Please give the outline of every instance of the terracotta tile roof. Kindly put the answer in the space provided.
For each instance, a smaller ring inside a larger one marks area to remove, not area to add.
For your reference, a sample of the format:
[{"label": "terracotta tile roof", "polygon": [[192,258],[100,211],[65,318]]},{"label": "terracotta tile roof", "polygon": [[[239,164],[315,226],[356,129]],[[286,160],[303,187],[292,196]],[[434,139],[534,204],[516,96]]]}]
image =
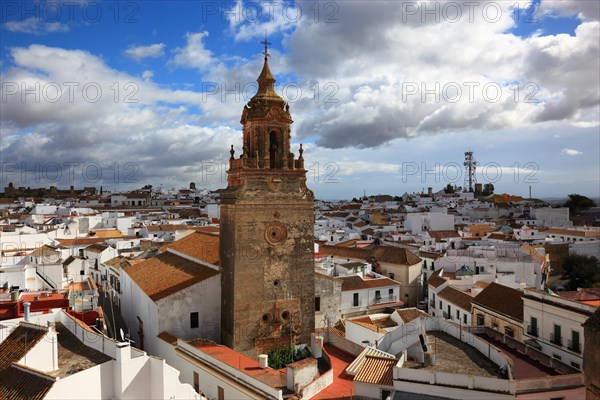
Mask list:
[{"label": "terracotta tile roof", "polygon": [[325,255],[331,255],[343,258],[351,258],[365,260],[374,258],[378,261],[402,265],[413,265],[421,262],[421,258],[409,251],[403,248],[388,246],[369,245],[369,246],[358,248],[350,248],[325,245],[321,245],[318,250]]},{"label": "terracotta tile roof", "polygon": [[263,369],[259,367],[258,361],[252,359],[225,346],[216,344],[208,340],[196,339],[189,342],[192,346],[197,348],[212,357],[267,385],[277,389],[285,390],[287,383],[286,379],[287,375],[285,369],[280,370],[276,370],[269,368]]},{"label": "terracotta tile roof", "polygon": [[20,325],[12,331],[10,335],[0,344],[0,375],[3,375],[4,371],[9,368],[12,362],[17,362],[22,358],[46,335],[47,331],[44,327],[38,327],[32,324],[24,323],[20,323]]},{"label": "terracotta tile roof", "polygon": [[443,269],[439,269],[441,270],[437,271],[428,279],[427,284],[432,286],[435,288],[437,288],[444,284],[447,281],[440,275],[443,273]]},{"label": "terracotta tile roof", "polygon": [[96,243],[86,247],[85,250],[88,251],[95,253],[100,253],[107,249],[109,246],[104,244]]},{"label": "terracotta tile roof", "polygon": [[172,253],[167,252],[127,267],[124,270],[149,297],[155,302],[161,299],[199,282],[203,281],[219,273],[212,268],[208,267]]},{"label": "terracotta tile roof", "polygon": [[173,250],[177,252],[182,253],[201,261],[214,265],[219,265],[220,240],[218,236],[200,232],[195,232],[166,246],[166,251]]},{"label": "terracotta tile roof", "polygon": [[194,228],[191,226],[180,224],[177,225],[173,224],[163,224],[161,225],[150,225],[146,226],[146,227],[149,232],[158,232],[158,231],[162,232],[183,231],[188,230]]},{"label": "terracotta tile roof", "polygon": [[580,290],[574,291],[568,291],[557,294],[562,298],[574,301],[581,302],[600,300],[600,288],[581,288]]},{"label": "terracotta tile roof", "polygon": [[123,237],[122,232],[116,229],[100,229],[95,231],[95,236],[98,237],[110,238]]},{"label": "terracotta tile roof", "polygon": [[36,257],[40,257],[53,259],[58,260],[60,255],[60,251],[59,253],[54,247],[48,245],[44,245],[44,246],[39,247],[29,254],[29,256]]},{"label": "terracotta tile roof", "polygon": [[104,262],[103,264],[113,268],[118,269],[124,268],[133,264],[129,262],[131,261],[135,261],[123,256],[118,256]]},{"label": "terracotta tile roof", "polygon": [[581,230],[569,229],[551,228],[544,231],[548,234],[553,234],[573,236],[582,237],[600,237],[600,230]]},{"label": "terracotta tile roof", "polygon": [[400,284],[395,281],[388,278],[384,278],[364,279],[357,275],[347,277],[339,277],[338,279],[342,281],[342,291],[348,291],[365,289],[381,287],[392,286],[396,286]]},{"label": "terracotta tile roof", "polygon": [[357,373],[354,379],[355,381],[373,384],[381,386],[393,386],[393,369],[397,362],[397,359],[393,359],[373,356],[366,356],[365,359]]},{"label": "terracotta tile roof", "polygon": [[413,320],[420,317],[426,317],[430,316],[426,313],[422,311],[415,308],[408,308],[404,309],[397,309],[395,312],[399,315],[403,322],[407,323],[412,321]]},{"label": "terracotta tile roof", "polygon": [[518,321],[523,321],[523,306],[522,293],[518,290],[494,282],[491,283],[476,296],[472,299],[472,303],[480,305],[495,312],[505,315]]},{"label": "terracotta tile roof", "polygon": [[450,286],[448,286],[439,292],[438,291],[438,296],[461,308],[466,311],[470,312],[471,310],[472,297],[466,293]]},{"label": "terracotta tile roof", "polygon": [[428,231],[428,233],[431,238],[438,239],[453,238],[457,238],[461,236],[454,230],[443,230],[441,231]]},{"label": "terracotta tile roof", "polygon": [[367,356],[372,356],[397,360],[395,359],[397,358],[390,354],[378,349],[374,347],[369,346],[364,349],[352,362],[346,369],[347,374],[355,375],[359,371]]},{"label": "terracotta tile roof", "polygon": [[351,322],[368,329],[374,332],[384,334],[388,333],[389,332],[385,329],[378,326],[372,321],[370,317],[366,316],[365,317],[361,317],[346,321],[347,323]]},{"label": "terracotta tile roof", "polygon": [[0,373],[0,399],[23,400],[39,400],[44,399],[46,395],[56,381],[56,378],[22,365],[12,364],[10,367]]},{"label": "terracotta tile roof", "polygon": [[157,335],[157,337],[168,343],[172,345],[175,345],[177,342],[177,337],[165,331],[164,331]]}]

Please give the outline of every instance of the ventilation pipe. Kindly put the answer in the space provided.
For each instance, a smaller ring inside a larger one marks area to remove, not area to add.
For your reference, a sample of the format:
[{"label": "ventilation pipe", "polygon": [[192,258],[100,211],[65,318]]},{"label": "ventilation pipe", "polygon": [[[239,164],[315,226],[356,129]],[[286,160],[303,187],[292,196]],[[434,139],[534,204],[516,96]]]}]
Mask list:
[{"label": "ventilation pipe", "polygon": [[24,309],[24,318],[25,322],[29,322],[30,316],[30,307],[31,303],[29,302],[25,302],[23,303]]}]

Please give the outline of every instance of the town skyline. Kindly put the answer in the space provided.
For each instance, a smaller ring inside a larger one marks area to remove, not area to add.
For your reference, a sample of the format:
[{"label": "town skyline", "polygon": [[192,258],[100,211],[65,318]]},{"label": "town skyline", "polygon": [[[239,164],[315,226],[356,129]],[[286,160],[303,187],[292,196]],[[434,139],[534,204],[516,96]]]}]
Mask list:
[{"label": "town skyline", "polygon": [[[240,110],[255,91],[265,33],[272,45],[269,50],[278,93],[288,101],[296,122],[292,126],[292,150],[304,145],[309,184],[320,198],[350,198],[362,193],[412,192],[449,183],[464,186],[463,152],[473,150],[479,165],[478,182],[492,183],[501,191],[527,197],[531,185],[533,197],[546,198],[576,193],[600,198],[598,114],[598,11],[596,2],[537,2],[515,6],[500,2],[484,2],[469,6],[430,2],[430,9],[413,2],[384,3],[288,2],[208,2],[166,7],[163,2],[81,3],[67,5],[60,2],[3,2],[1,65],[2,84],[1,139],[3,187],[13,180],[16,186],[101,186],[121,191],[148,184],[178,187],[193,181],[213,189],[222,188],[230,143],[241,152]],[[444,40],[440,40],[439,30],[445,29]]]}]

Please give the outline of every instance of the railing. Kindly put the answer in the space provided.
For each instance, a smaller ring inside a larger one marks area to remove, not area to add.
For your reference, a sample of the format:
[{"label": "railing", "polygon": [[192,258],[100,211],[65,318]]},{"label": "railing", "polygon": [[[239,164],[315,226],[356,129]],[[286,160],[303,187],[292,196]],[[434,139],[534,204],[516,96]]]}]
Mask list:
[{"label": "railing", "polygon": [[52,279],[38,269],[36,267],[36,273],[45,283],[49,285],[51,289],[57,289],[58,287],[52,280]]},{"label": "railing", "polygon": [[562,346],[562,336],[557,337],[556,338],[554,333],[551,333],[550,336],[550,342],[557,345]]},{"label": "railing", "polygon": [[397,301],[397,296],[393,295],[390,295],[386,296],[381,296],[372,298],[370,302],[370,305],[377,304],[395,302]]},{"label": "railing", "polygon": [[534,337],[538,337],[538,331],[537,326],[535,327],[528,325],[527,328],[527,334]]},{"label": "railing", "polygon": [[572,351],[578,353],[580,353],[581,352],[580,343],[579,341],[575,342],[573,342],[570,338],[567,343],[567,348]]}]

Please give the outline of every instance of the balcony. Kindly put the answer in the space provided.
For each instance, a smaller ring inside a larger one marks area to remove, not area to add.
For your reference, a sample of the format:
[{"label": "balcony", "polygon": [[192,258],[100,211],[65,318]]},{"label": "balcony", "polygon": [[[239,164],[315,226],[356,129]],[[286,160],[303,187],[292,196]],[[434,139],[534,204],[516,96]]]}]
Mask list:
[{"label": "balcony", "polygon": [[370,300],[369,305],[381,304],[394,302],[398,301],[398,296],[393,295],[390,295],[386,296],[377,296],[371,299]]},{"label": "balcony", "polygon": [[562,346],[562,336],[555,337],[555,335],[556,334],[552,333],[550,335],[550,342],[553,344],[560,346]]},{"label": "balcony", "polygon": [[539,334],[538,331],[537,327],[536,327],[529,325],[527,327],[527,334],[534,337],[538,337]]},{"label": "balcony", "polygon": [[582,352],[581,351],[581,347],[579,341],[573,343],[573,341],[572,340],[568,340],[567,344],[567,348],[571,351],[578,353]]}]

